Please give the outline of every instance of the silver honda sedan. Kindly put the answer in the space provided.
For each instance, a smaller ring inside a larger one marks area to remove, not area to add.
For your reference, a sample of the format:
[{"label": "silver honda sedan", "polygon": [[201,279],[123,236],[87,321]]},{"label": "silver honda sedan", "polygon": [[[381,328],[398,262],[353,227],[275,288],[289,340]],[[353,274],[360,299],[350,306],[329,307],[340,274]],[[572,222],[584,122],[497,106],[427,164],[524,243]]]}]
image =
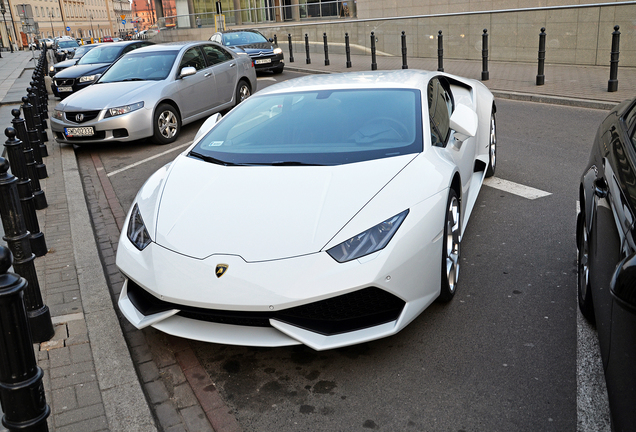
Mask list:
[{"label": "silver honda sedan", "polygon": [[58,142],[77,144],[101,143],[116,141],[131,141],[150,137],[156,144],[167,144],[176,140],[183,125],[236,105],[256,91],[257,82],[253,62],[249,56],[235,53],[213,42],[176,42],[145,47],[131,52],[117,60],[94,84],[71,95],[57,105],[51,119],[51,128]]}]

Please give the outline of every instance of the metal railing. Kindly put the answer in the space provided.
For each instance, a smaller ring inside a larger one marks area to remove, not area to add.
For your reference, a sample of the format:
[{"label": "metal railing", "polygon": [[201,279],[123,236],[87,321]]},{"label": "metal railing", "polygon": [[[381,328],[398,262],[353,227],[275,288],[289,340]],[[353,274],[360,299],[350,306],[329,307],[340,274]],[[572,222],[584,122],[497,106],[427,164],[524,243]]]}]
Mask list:
[{"label": "metal railing", "polygon": [[[292,22],[297,21],[310,21],[324,19],[339,19],[356,18],[357,14],[354,0],[343,1],[339,0],[335,1],[308,0],[297,5],[280,5],[276,6],[270,1],[266,1],[267,5],[223,11],[225,18],[225,24],[231,26],[255,24]],[[158,18],[157,23],[159,30],[175,28],[215,27],[216,11],[204,11],[195,14],[179,15]]]}]

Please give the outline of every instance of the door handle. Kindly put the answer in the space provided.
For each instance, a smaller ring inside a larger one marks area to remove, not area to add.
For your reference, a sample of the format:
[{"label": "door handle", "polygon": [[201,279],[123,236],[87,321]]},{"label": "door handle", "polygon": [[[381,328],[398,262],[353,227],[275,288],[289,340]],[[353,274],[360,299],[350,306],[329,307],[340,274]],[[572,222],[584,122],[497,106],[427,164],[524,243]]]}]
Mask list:
[{"label": "door handle", "polygon": [[236,64],[235,63],[231,63],[230,66],[231,67],[235,67]]},{"label": "door handle", "polygon": [[602,178],[598,178],[594,183],[594,194],[600,198],[606,198],[608,194],[609,189],[606,181]]},{"label": "door handle", "polygon": [[212,75],[209,71],[208,73],[205,73],[204,76],[207,77],[211,76]]}]

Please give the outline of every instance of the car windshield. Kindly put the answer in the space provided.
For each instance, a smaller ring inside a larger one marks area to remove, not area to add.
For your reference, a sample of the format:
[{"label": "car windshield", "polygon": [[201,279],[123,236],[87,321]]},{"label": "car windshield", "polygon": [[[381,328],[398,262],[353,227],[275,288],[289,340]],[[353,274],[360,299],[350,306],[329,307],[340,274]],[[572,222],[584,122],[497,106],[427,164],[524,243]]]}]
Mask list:
[{"label": "car windshield", "polygon": [[97,82],[101,83],[127,81],[162,80],[167,78],[173,66],[177,53],[173,51],[165,52],[132,53],[123,57],[111,66]]},{"label": "car windshield", "polygon": [[227,46],[231,46],[244,45],[258,43],[268,42],[266,38],[262,34],[253,32],[232,32],[223,34],[223,45]]},{"label": "car windshield", "polygon": [[75,50],[75,57],[76,59],[81,57],[89,51],[95,47],[89,46],[81,46]]},{"label": "car windshield", "polygon": [[108,63],[112,63],[120,56],[124,46],[110,46],[106,45],[102,46],[96,47],[84,55],[78,62],[78,64],[85,64]]},{"label": "car windshield", "polygon": [[77,47],[79,46],[77,42],[73,40],[68,40],[70,41],[58,41],[58,47],[61,48]]},{"label": "car windshield", "polygon": [[352,90],[325,90],[254,96],[244,101],[233,110],[194,147],[190,155],[211,162],[226,165],[338,165],[422,152],[422,127],[421,98],[419,90],[403,89],[358,89]]}]

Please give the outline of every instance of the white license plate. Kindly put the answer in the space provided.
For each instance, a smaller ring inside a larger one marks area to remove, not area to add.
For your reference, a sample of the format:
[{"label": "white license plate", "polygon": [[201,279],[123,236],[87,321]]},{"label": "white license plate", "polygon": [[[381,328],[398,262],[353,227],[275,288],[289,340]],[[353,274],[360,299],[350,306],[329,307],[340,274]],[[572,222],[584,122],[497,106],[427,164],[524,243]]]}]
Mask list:
[{"label": "white license plate", "polygon": [[71,127],[69,128],[65,128],[64,131],[66,137],[79,137],[92,136],[95,134],[94,129],[93,127]]},{"label": "white license plate", "polygon": [[271,63],[271,59],[257,59],[259,60],[255,60],[255,64],[260,64]]},{"label": "white license plate", "polygon": [[72,87],[66,86],[61,86],[63,87],[58,87],[58,92],[73,92]]}]

